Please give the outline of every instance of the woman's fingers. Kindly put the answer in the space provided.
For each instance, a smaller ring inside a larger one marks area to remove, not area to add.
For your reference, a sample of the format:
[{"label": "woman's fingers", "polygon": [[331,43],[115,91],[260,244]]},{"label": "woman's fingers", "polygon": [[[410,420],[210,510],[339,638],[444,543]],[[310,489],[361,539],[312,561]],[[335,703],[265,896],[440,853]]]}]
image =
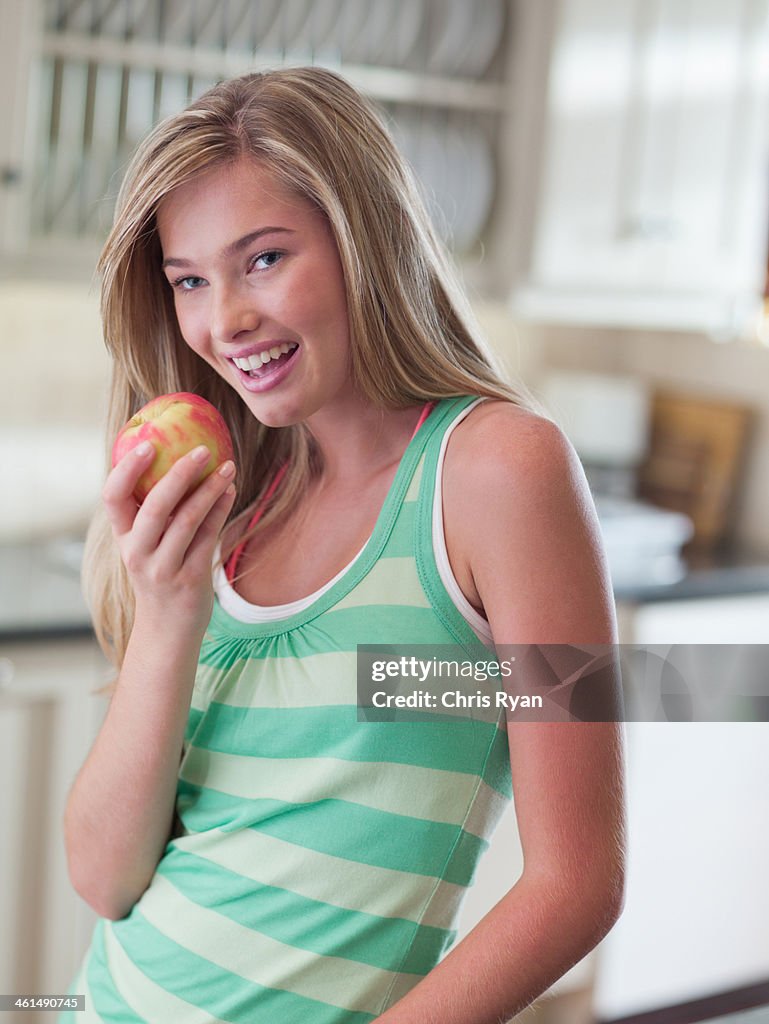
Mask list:
[{"label": "woman's fingers", "polygon": [[127,533],[132,528],[138,509],[136,500],[133,496],[133,491],[141,475],[150,466],[154,450],[152,444],[146,440],[124,455],[108,475],[102,493],[102,497],[108,517],[117,536]]},{"label": "woman's fingers", "polygon": [[[235,491],[232,481],[235,474],[234,464],[228,461],[223,464],[194,490],[177,508],[158,545],[158,554],[166,571],[174,571],[185,561],[189,561],[189,556],[193,549],[208,548],[212,554],[218,534],[234,501]],[[210,563],[206,568],[210,571]]]},{"label": "woman's fingers", "polygon": [[188,564],[194,562],[199,556],[202,560],[201,570],[210,576],[212,565],[212,560],[216,542],[219,537],[234,503],[236,495],[236,488],[234,484],[229,484],[224,491],[216,500],[205,517],[188,547],[184,556]]},{"label": "woman's fingers", "polygon": [[198,580],[210,586],[211,563],[217,537],[234,503],[235,465],[229,460],[201,481],[210,453],[206,446],[201,446],[176,461],[170,469],[151,489],[139,508],[133,494],[138,480],[151,463],[153,448],[140,445],[122,459],[109,475],[103,491],[103,499],[120,548],[122,558],[136,588],[161,587],[183,588],[187,594],[191,585],[196,590]]},{"label": "woman's fingers", "polygon": [[150,490],[135,518],[133,530],[133,535],[139,550],[145,553],[155,550],[168,526],[170,516],[177,514],[177,508],[186,496],[195,486],[202,474],[211,452],[204,446],[199,446],[176,461],[169,470]]}]

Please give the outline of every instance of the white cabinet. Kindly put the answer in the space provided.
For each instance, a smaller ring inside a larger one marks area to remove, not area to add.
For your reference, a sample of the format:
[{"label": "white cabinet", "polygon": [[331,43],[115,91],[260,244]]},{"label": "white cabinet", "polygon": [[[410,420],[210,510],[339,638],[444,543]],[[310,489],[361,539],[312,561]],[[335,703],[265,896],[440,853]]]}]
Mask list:
[{"label": "white cabinet", "polygon": [[[107,707],[107,698],[92,693],[105,684],[106,664],[94,640],[86,638],[0,643],[0,818],[0,876],[0,989],[3,993],[64,994],[72,980],[90,938],[97,916],[76,894],[69,881],[62,832],[62,819],[69,789],[96,736]],[[28,1010],[23,1016],[26,1024],[40,1024],[51,1015]]]},{"label": "white cabinet", "polygon": [[[769,776],[769,726],[766,722],[696,721],[692,722],[632,721],[627,724],[628,798],[628,860],[625,910],[597,951],[593,1011],[599,1019],[610,1020],[656,1010],[750,985],[769,976],[769,945],[768,941],[769,893],[765,884],[765,866],[769,857],[769,805],[766,800],[766,780]],[[730,652],[715,645],[764,644],[769,633],[769,595],[753,594],[620,607],[623,642],[644,645],[701,644],[695,653],[718,667]]]},{"label": "white cabinet", "polygon": [[0,39],[0,93],[3,97],[3,122],[0,134],[0,257],[6,258],[24,245],[27,236],[30,195],[30,180],[27,174],[30,138],[28,128],[29,114],[35,101],[30,95],[30,65],[36,42],[39,37],[38,7],[36,2],[20,3],[15,0],[0,0],[0,23],[4,27]]},{"label": "white cabinet", "polygon": [[[336,67],[388,111],[402,146],[427,186],[428,203],[454,238],[468,285],[480,298],[510,300],[516,316],[572,323],[704,330],[720,338],[754,327],[765,274],[769,195],[767,164],[769,64],[769,0],[501,0],[477,2],[471,21],[462,5],[423,0],[405,6],[381,0],[366,23],[359,0],[339,0],[335,20],[321,0],[275,7],[272,21],[260,10],[233,26],[224,0],[167,8],[158,0],[58,4],[55,0],[1,1],[0,75],[12,125],[0,140],[0,253],[4,272],[90,277],[122,170],[133,146],[156,119],[180,107],[219,77],[275,64],[315,61]],[[397,33],[380,29],[388,9],[398,7]]]},{"label": "white cabinet", "polygon": [[495,150],[511,94],[505,83],[510,0],[477,0],[471,5],[424,0],[403,4],[401,0],[294,0],[279,5],[207,0],[170,4],[160,0],[79,0],[65,4],[57,0],[0,0],[5,30],[0,48],[0,82],[6,85],[15,126],[12,140],[0,139],[0,155],[18,184],[0,191],[7,209],[0,208],[0,270],[17,274],[91,277],[100,246],[107,233],[120,178],[136,145],[160,118],[178,111],[220,79],[276,66],[316,63],[336,69],[384,109],[403,150],[421,180],[439,232],[475,265],[483,256],[478,239],[489,218],[495,193]]},{"label": "white cabinet", "polygon": [[769,810],[766,799],[766,780],[769,775],[769,726],[765,723],[631,723],[628,730],[628,807],[629,841],[626,900],[623,915],[598,949],[594,1009],[599,1019],[614,1020],[751,985],[769,976],[769,943],[767,937],[769,898],[764,871],[769,855]]},{"label": "white cabinet", "polygon": [[690,644],[766,644],[769,637],[769,594],[758,593],[669,601],[658,601],[642,604],[621,603],[617,609],[621,643],[645,645]]},{"label": "white cabinet", "polygon": [[717,334],[746,329],[759,309],[765,273],[769,182],[767,175],[769,32],[767,0],[560,0],[539,6],[540,23],[550,13],[548,41],[530,75],[531,87],[543,90],[541,135],[530,152],[539,169],[528,181],[529,200],[535,207],[527,251],[521,256],[513,303],[518,313],[556,320],[618,325],[704,329]]}]

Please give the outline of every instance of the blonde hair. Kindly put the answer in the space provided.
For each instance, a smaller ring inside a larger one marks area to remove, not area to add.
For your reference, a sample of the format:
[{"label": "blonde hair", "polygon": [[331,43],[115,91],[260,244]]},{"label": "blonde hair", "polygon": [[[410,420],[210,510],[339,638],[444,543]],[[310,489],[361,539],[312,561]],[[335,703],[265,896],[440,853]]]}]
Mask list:
[{"label": "blonde hair", "polygon": [[[171,292],[160,270],[161,252],[155,224],[157,205],[176,188],[213,168],[248,156],[269,170],[297,194],[310,200],[327,216],[343,266],[349,318],[352,374],[359,389],[374,405],[393,411],[433,399],[469,394],[499,398],[539,412],[536,402],[523,387],[507,382],[481,336],[446,253],[429,220],[414,179],[375,108],[338,74],[314,65],[255,73],[220,83],[180,113],[158,124],[139,147],[125,175],[118,199],[114,222],[100,259],[104,339],[113,359],[108,437],[110,447],[119,429],[142,405],[159,394],[193,390],[219,408],[231,430],[241,475],[221,558],[225,562],[280,463],[289,464],[283,482],[253,532],[264,528],[294,505],[320,467],[320,456],[304,424],[277,429],[258,423],[235,391],[186,345],[177,326]],[[133,624],[133,593],[102,508],[89,529],[83,579],[97,637],[109,660],[120,666]]]}]

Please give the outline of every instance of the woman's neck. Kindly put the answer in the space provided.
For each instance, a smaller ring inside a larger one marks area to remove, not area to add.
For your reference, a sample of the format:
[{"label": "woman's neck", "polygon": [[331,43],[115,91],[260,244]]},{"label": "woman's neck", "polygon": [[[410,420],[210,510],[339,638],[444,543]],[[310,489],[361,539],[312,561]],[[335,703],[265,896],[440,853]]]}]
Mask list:
[{"label": "woman's neck", "polygon": [[317,413],[306,422],[319,449],[322,467],[317,482],[318,491],[329,489],[347,490],[362,486],[400,460],[410,440],[423,407],[417,405],[401,410],[383,410],[369,406],[363,409]]}]

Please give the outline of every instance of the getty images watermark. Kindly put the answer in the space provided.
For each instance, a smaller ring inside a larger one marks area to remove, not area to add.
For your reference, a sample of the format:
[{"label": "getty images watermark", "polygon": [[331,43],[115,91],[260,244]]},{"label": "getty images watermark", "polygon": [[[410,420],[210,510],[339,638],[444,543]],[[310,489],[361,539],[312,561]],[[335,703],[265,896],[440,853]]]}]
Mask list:
[{"label": "getty images watermark", "polygon": [[456,716],[489,721],[609,721],[692,722],[769,721],[769,645],[497,645],[493,651],[479,644],[477,648],[454,645],[358,645],[357,652],[358,721],[424,721],[428,715],[440,720]]}]

